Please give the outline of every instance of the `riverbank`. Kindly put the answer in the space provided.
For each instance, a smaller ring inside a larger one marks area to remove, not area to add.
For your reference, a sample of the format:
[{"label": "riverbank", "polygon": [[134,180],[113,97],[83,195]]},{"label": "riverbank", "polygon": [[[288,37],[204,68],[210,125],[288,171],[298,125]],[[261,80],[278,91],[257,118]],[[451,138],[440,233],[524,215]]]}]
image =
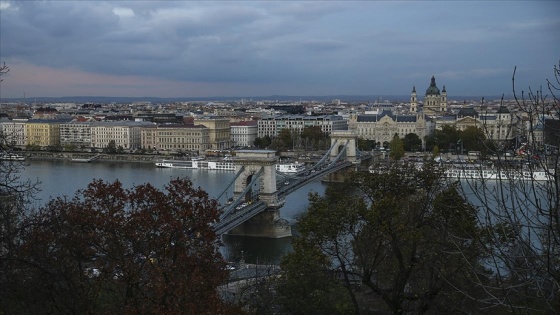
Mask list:
[{"label": "riverbank", "polygon": [[70,161],[78,159],[85,160],[95,158],[94,162],[115,162],[138,163],[154,163],[158,160],[170,157],[162,155],[122,154],[89,153],[63,152],[57,152],[27,151],[22,153],[28,160],[65,160]]}]

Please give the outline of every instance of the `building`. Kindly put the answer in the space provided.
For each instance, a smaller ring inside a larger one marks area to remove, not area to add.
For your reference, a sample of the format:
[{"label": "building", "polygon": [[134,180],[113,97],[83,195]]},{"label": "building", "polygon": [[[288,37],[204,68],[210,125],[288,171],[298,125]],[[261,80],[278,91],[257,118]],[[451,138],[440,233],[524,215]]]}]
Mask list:
[{"label": "building", "polygon": [[209,133],[210,149],[215,150],[223,150],[231,148],[231,134],[230,123],[229,119],[225,118],[212,116],[213,117],[206,117],[195,119],[194,122],[195,125],[202,125],[209,129]]},{"label": "building", "polygon": [[92,148],[100,149],[107,148],[113,140],[116,148],[121,147],[126,150],[134,150],[140,148],[141,144],[141,127],[153,125],[153,123],[145,122],[117,121],[113,122],[96,122],[91,125],[91,144]]},{"label": "building", "polygon": [[41,148],[55,147],[60,145],[60,125],[68,122],[70,120],[44,119],[34,119],[26,122],[25,127],[25,133],[26,137],[25,146],[37,146]]},{"label": "building", "polygon": [[420,113],[413,115],[397,115],[390,111],[385,110],[378,114],[352,114],[350,117],[351,121],[350,124],[355,128],[354,133],[360,138],[367,140],[373,140],[379,146],[388,144],[396,134],[402,139],[408,134],[416,134],[422,140],[423,146],[425,146],[424,139],[428,134],[428,130],[424,114]]},{"label": "building", "polygon": [[173,152],[196,152],[197,154],[201,154],[210,148],[210,130],[202,125],[195,126],[193,125],[185,125],[173,124],[171,125],[157,125],[147,126],[141,129],[141,147],[145,149],[166,150]]},{"label": "building", "polygon": [[231,140],[234,146],[246,147],[253,146],[254,142],[258,135],[258,125],[257,121],[251,121],[243,121],[235,123],[230,123],[231,129]]},{"label": "building", "polygon": [[326,134],[331,134],[332,131],[337,130],[348,130],[348,121],[343,119],[343,117],[336,115],[320,115],[316,116],[300,115],[282,115],[278,116],[274,116],[264,117],[258,121],[258,137],[261,138],[267,136],[273,138],[277,136],[281,130],[286,129],[294,130],[299,133],[306,127],[311,127],[316,126],[321,127],[322,132]]},{"label": "building", "polygon": [[91,133],[92,129],[92,125],[96,122],[84,121],[72,121],[60,125],[60,144],[64,147],[73,147],[81,149],[90,148],[92,147],[92,137]]},{"label": "building", "polygon": [[519,128],[517,119],[510,112],[505,106],[501,106],[493,113],[480,114],[472,107],[462,107],[456,115],[451,115],[441,116],[434,119],[436,125],[436,129],[441,130],[444,125],[450,125],[455,126],[458,130],[462,131],[469,127],[476,127],[482,129],[485,134],[487,139],[493,140],[498,144],[508,141],[514,140],[519,134]]},{"label": "building", "polygon": [[[447,93],[444,85],[440,93],[440,91],[436,84],[434,75],[432,76],[430,85],[427,89],[423,101],[423,106],[422,111],[427,115],[441,115],[447,112]],[[414,114],[419,111],[418,101],[415,86],[414,86],[411,94],[410,109]]]},{"label": "building", "polygon": [[26,129],[25,124],[26,120],[11,120],[5,119],[7,120],[0,120],[0,134],[5,140],[5,142],[9,145],[22,148],[26,145]]}]

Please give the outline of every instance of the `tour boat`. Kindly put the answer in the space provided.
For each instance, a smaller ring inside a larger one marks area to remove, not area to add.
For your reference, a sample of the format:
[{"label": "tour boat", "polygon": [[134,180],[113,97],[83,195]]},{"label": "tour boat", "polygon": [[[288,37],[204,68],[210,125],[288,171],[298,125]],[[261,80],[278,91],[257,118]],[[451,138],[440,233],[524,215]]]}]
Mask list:
[{"label": "tour boat", "polygon": [[157,161],[155,164],[157,167],[168,168],[193,169],[216,170],[231,171],[235,171],[235,166],[232,161],[228,160],[216,161],[207,161],[203,159],[198,158],[194,158],[190,160],[180,160],[166,159]]},{"label": "tour boat", "polygon": [[304,164],[303,163],[295,162],[296,163],[282,164],[276,164],[276,171],[283,173],[288,173],[295,174],[303,172],[306,169]]},{"label": "tour boat", "polygon": [[12,153],[2,153],[4,154],[0,154],[0,160],[9,161],[25,161],[25,157],[24,156]]},{"label": "tour boat", "polygon": [[476,165],[470,165],[467,164],[463,165],[452,165],[446,168],[444,173],[447,178],[464,179],[473,179],[496,180],[510,180],[508,179],[521,180],[548,181],[554,179],[551,172],[544,170],[531,170],[525,169],[521,170],[517,169],[502,169],[498,170],[492,167],[483,166],[475,164]]}]

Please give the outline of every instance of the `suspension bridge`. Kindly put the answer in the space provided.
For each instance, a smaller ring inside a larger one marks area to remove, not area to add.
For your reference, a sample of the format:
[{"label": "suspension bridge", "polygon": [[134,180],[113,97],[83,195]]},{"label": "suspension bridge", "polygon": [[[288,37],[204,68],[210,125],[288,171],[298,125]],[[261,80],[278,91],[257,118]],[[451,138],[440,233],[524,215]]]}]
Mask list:
[{"label": "suspension bridge", "polygon": [[279,209],[283,206],[287,195],[309,183],[320,179],[325,176],[358,163],[372,156],[357,149],[355,135],[348,131],[340,131],[331,133],[331,148],[315,164],[296,174],[290,174],[277,172],[275,167],[278,161],[274,150],[239,150],[233,159],[236,166],[236,174],[226,188],[217,198],[222,207],[221,220],[213,226],[218,235],[227,234],[269,237],[277,238],[291,236],[291,230],[289,224],[280,217]]}]

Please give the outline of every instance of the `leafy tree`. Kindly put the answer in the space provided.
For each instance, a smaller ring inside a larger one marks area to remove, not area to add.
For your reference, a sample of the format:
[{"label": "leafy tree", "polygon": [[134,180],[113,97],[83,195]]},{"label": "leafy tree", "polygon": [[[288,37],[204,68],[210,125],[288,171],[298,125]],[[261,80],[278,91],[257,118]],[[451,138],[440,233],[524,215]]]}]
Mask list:
[{"label": "leafy tree", "polygon": [[17,258],[10,261],[5,289],[2,293],[1,308],[8,313],[168,313],[219,314],[229,313],[235,310],[224,303],[215,289],[226,280],[228,276],[223,259],[217,249],[218,239],[211,225],[219,218],[216,200],[209,199],[207,194],[199,188],[195,189],[189,179],[174,179],[166,186],[165,191],[161,191],[148,184],[137,186],[132,189],[124,189],[120,182],[108,183],[98,180],[92,182],[84,191],[78,191],[73,199],[61,198],[54,199],[27,221],[29,228],[23,235]]},{"label": "leafy tree", "polygon": [[433,148],[432,153],[432,157],[434,158],[439,156],[440,154],[439,148],[436,144]]},{"label": "leafy tree", "polygon": [[397,134],[395,134],[389,145],[390,152],[389,155],[393,160],[400,160],[405,154],[403,142],[399,137]]},{"label": "leafy tree", "polygon": [[117,153],[117,149],[115,140],[110,140],[108,144],[104,149],[103,147],[103,152],[106,153],[111,154],[115,154]]},{"label": "leafy tree", "polygon": [[282,312],[289,314],[338,314],[351,313],[353,309],[353,303],[345,293],[345,288],[339,283],[335,273],[332,272],[333,267],[328,255],[322,252],[319,247],[309,242],[304,238],[294,239],[294,251],[283,257],[282,262],[283,275],[278,281],[276,288],[278,292],[278,303]]},{"label": "leafy tree", "polygon": [[[305,149],[316,150],[321,149],[320,142],[324,142],[327,136],[322,130],[320,126],[307,126],[303,128],[300,136],[302,140],[306,143]],[[310,147],[307,145],[310,144]]]},{"label": "leafy tree", "polygon": [[427,147],[430,151],[436,145],[442,150],[448,151],[455,147],[455,145],[460,138],[459,132],[455,126],[451,125],[443,125],[441,130],[436,130],[433,135],[426,137],[426,141]]},{"label": "leafy tree", "polygon": [[254,145],[259,148],[264,149],[270,146],[271,142],[271,138],[268,135],[261,138],[256,138],[254,142]]},{"label": "leafy tree", "polygon": [[480,128],[473,126],[469,126],[459,133],[459,136],[463,143],[464,149],[468,151],[481,151],[484,146],[484,142],[486,138],[484,131]]},{"label": "leafy tree", "polygon": [[281,150],[288,149],[292,149],[293,147],[293,141],[295,140],[295,136],[292,131],[292,130],[288,128],[283,128],[285,129],[280,130],[276,139],[274,140],[278,140],[277,148],[284,148]]},{"label": "leafy tree", "polygon": [[422,147],[422,141],[418,136],[418,135],[414,133],[410,133],[406,135],[405,136],[403,140],[404,148],[407,151],[417,151],[421,149]]},{"label": "leafy tree", "polygon": [[375,144],[373,140],[369,140],[361,138],[358,138],[357,141],[357,146],[360,150],[365,151],[371,151],[375,146]]},{"label": "leafy tree", "polygon": [[[316,296],[329,296],[339,284],[346,288],[347,296],[343,301],[351,301],[354,306],[354,313],[423,313],[429,310],[435,313],[448,313],[460,311],[475,312],[480,305],[471,299],[481,295],[475,283],[487,275],[479,263],[483,253],[479,242],[481,233],[476,224],[476,209],[468,204],[453,185],[441,180],[441,172],[429,163],[422,170],[410,165],[399,165],[395,163],[385,172],[376,174],[364,173],[355,173],[345,185],[327,188],[325,196],[311,195],[309,211],[298,220],[298,228],[302,239],[295,244],[303,243],[305,247],[294,246],[294,253],[287,257],[298,257],[299,263],[305,261],[307,265],[317,264],[315,273],[328,268],[337,277],[317,276],[323,283],[319,282],[316,288],[322,288]],[[306,285],[301,290],[317,290],[313,284]],[[284,261],[283,266],[290,270],[288,263]]]}]

